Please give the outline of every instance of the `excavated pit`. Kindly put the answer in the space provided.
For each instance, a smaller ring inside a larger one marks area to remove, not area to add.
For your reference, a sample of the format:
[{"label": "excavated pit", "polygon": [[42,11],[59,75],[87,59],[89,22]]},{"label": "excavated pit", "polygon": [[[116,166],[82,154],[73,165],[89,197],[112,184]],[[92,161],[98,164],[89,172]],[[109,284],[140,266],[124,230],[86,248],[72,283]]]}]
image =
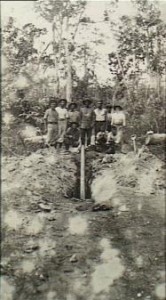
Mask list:
[{"label": "excavated pit", "polygon": [[[136,299],[141,294],[143,299],[151,299],[158,300],[163,299],[164,292],[163,278],[164,262],[163,255],[164,251],[163,242],[164,233],[162,197],[163,185],[163,164],[152,155],[146,154],[137,159],[131,152],[127,156],[118,154],[114,156],[114,160],[110,162],[103,161],[103,155],[86,151],[86,200],[78,206],[78,202],[70,197],[77,191],[79,197],[80,154],[70,154],[65,156],[54,149],[44,149],[25,157],[3,159],[6,171],[2,173],[3,191],[3,228],[5,228],[5,235],[2,240],[2,272],[3,298],[12,300],[19,299],[43,300],[64,299],[74,300],[79,299],[99,300],[103,299],[112,300]],[[116,215],[110,210],[104,212],[101,208],[97,211],[90,209],[97,203],[103,203],[103,201],[111,202],[116,210]],[[137,193],[144,190],[144,195]],[[87,191],[91,186],[91,194]],[[136,180],[133,186],[133,176]],[[88,201],[89,195],[93,199]],[[80,205],[83,209],[77,210]],[[140,181],[140,173],[143,179]]]},{"label": "excavated pit", "polygon": [[[85,193],[86,199],[91,199],[91,187],[93,175],[92,159],[95,157],[93,156],[97,157],[95,156],[97,155],[92,156],[92,153],[88,153],[87,151],[85,158]],[[73,160],[76,166],[76,170],[75,175],[76,179],[74,189],[74,191],[73,195],[75,199],[76,198],[80,199],[80,169],[81,167],[80,154],[76,154],[78,155],[75,155]]]}]

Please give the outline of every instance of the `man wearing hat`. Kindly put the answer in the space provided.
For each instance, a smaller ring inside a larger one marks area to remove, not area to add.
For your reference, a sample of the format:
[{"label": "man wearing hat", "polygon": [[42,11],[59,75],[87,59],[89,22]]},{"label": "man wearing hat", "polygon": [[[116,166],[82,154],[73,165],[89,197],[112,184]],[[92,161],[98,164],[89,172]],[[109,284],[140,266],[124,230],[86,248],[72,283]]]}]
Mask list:
[{"label": "man wearing hat", "polygon": [[58,113],[56,111],[55,106],[56,108],[56,103],[54,99],[51,96],[50,98],[49,107],[46,111],[44,117],[45,124],[45,128],[47,132],[46,144],[47,146],[51,146],[55,145],[58,137]]},{"label": "man wearing hat", "polygon": [[69,116],[68,121],[68,126],[70,127],[73,122],[79,123],[80,118],[80,114],[77,110],[77,103],[73,102],[69,104],[68,107],[68,118]]},{"label": "man wearing hat", "polygon": [[101,131],[101,129],[106,129],[106,110],[103,106],[103,105],[102,101],[98,101],[97,104],[97,106],[94,111],[95,117],[95,136],[97,136],[97,133]]},{"label": "man wearing hat", "polygon": [[65,135],[64,140],[65,146],[67,151],[68,151],[70,146],[74,147],[78,147],[79,146],[79,142],[80,132],[78,128],[78,125],[80,125],[76,122],[72,122],[70,125],[70,129],[69,127]]},{"label": "man wearing hat", "polygon": [[68,112],[66,107],[67,101],[66,99],[61,99],[59,102],[59,104],[57,108],[56,106],[56,111],[58,114],[58,141],[57,141],[60,147],[61,147],[64,141],[64,136],[66,132],[67,128],[68,116]]},{"label": "man wearing hat", "polygon": [[92,101],[91,100],[86,98],[87,99],[83,100],[83,106],[80,110],[80,125],[81,141],[82,145],[85,145],[85,140],[87,136],[87,146],[89,146],[91,142],[91,140],[92,128],[94,127],[94,123],[95,117],[93,109],[92,110],[91,105]]},{"label": "man wearing hat", "polygon": [[124,112],[121,106],[119,105],[115,105],[114,107],[114,111],[112,115],[112,117],[111,126],[115,126],[117,130],[116,144],[122,144],[123,140],[123,130],[126,125],[126,117]]}]

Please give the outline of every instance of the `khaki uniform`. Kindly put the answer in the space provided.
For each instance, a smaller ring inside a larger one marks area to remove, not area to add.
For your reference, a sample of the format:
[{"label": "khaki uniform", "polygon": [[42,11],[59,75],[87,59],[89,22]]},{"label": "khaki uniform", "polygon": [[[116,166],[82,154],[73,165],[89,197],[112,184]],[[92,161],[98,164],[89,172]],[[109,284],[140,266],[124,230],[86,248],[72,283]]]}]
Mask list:
[{"label": "khaki uniform", "polygon": [[68,112],[66,108],[57,107],[56,110],[58,114],[58,143],[62,143],[64,142],[64,138],[67,128]]},{"label": "khaki uniform", "polygon": [[50,108],[48,109],[47,109],[44,116],[44,120],[46,120],[47,124],[47,132],[46,143],[49,145],[54,145],[56,143],[58,136],[58,115],[56,111],[51,108]]}]

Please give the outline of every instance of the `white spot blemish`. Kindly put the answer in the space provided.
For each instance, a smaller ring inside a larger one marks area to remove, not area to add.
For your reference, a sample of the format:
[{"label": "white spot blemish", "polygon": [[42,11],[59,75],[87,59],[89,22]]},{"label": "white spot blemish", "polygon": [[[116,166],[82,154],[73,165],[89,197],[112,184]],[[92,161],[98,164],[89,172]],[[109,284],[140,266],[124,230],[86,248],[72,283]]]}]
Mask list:
[{"label": "white spot blemish", "polygon": [[100,176],[96,178],[93,182],[91,186],[92,193],[92,197],[95,201],[97,203],[101,203],[107,201],[109,201],[117,192],[117,186],[115,178],[112,175],[110,171],[106,170],[107,171],[103,172],[102,177]]},{"label": "white spot blemish", "polygon": [[93,290],[94,294],[97,294],[103,291],[108,293],[109,291],[109,287],[113,284],[114,280],[115,280],[121,277],[125,269],[121,262],[119,256],[118,258],[119,253],[120,252],[116,249],[111,248],[110,242],[106,239],[102,239],[100,245],[103,249],[103,251],[101,255],[102,263],[101,263],[95,267],[95,270],[92,275],[91,283]]},{"label": "white spot blemish", "polygon": [[30,125],[26,125],[25,127],[26,128],[21,131],[21,132],[24,138],[33,137],[37,135],[37,133],[36,128]]},{"label": "white spot blemish", "polygon": [[129,210],[125,204],[121,206],[120,205],[119,210],[121,212],[125,212],[129,211]]},{"label": "white spot blemish", "polygon": [[57,161],[57,160],[56,156],[52,154],[53,155],[48,156],[45,158],[45,162],[51,164],[51,165],[56,163]]},{"label": "white spot blemish", "polygon": [[129,229],[128,228],[125,232],[125,234],[124,234],[126,239],[130,239],[129,240],[133,238],[133,235],[131,230]]},{"label": "white spot blemish", "polygon": [[29,234],[37,234],[42,231],[44,225],[40,218],[37,216],[35,217],[29,221],[29,223],[27,227],[26,228],[26,233]]},{"label": "white spot blemish", "polygon": [[76,234],[83,235],[87,230],[88,225],[87,221],[84,217],[80,216],[75,216],[77,217],[70,218],[69,221],[69,227],[68,229],[71,234]]},{"label": "white spot blemish", "polygon": [[142,203],[139,203],[137,207],[139,211],[142,210]]},{"label": "white spot blemish", "polygon": [[7,212],[4,217],[4,224],[5,224],[12,229],[16,230],[22,226],[23,222],[23,217],[18,212],[14,210],[11,210]]},{"label": "white spot blemish", "polygon": [[16,191],[16,190],[21,188],[21,183],[20,182],[12,181],[14,182],[10,182],[10,184],[7,182],[2,184],[2,193],[8,192],[12,190]]},{"label": "white spot blemish", "polygon": [[159,275],[161,279],[161,280],[165,281],[166,275],[166,271],[164,270],[160,271],[159,270]]},{"label": "white spot blemish", "polygon": [[55,298],[57,295],[55,291],[49,291],[47,295],[47,300],[56,300],[56,298]]},{"label": "white spot blemish", "polygon": [[73,286],[73,290],[77,295],[81,296],[85,296],[85,288],[86,290],[85,279],[83,278],[78,278],[76,279],[75,280]]},{"label": "white spot blemish", "polygon": [[28,260],[23,260],[21,264],[21,268],[24,273],[31,273],[35,268],[35,263],[31,260],[30,260],[26,259]]},{"label": "white spot blemish", "polygon": [[166,284],[164,283],[160,283],[162,284],[159,284],[156,286],[155,293],[158,298],[162,300],[165,300],[166,298]]},{"label": "white spot blemish", "polygon": [[12,300],[13,298],[13,294],[15,290],[14,286],[13,286],[10,284],[9,283],[5,277],[1,277],[1,299],[4,300]]},{"label": "white spot blemish", "polygon": [[6,123],[4,124],[8,126],[13,123],[15,119],[13,115],[11,113],[7,112],[6,112],[3,117],[3,122]]},{"label": "white spot blemish", "polygon": [[140,269],[143,265],[144,261],[143,262],[143,257],[141,255],[139,256],[135,259],[136,264]]}]

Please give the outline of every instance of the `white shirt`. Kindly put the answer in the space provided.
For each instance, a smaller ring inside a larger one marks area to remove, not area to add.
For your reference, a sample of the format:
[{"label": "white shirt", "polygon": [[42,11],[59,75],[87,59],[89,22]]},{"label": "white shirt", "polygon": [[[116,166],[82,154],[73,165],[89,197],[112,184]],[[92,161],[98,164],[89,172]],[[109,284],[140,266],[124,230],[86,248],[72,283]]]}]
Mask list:
[{"label": "white shirt", "polygon": [[111,122],[112,118],[112,112],[108,113],[110,112],[107,112],[107,121],[110,122]]},{"label": "white shirt", "polygon": [[46,110],[44,117],[45,120],[47,120],[47,122],[56,122],[54,123],[58,122],[58,114],[56,110],[57,109],[53,110],[52,108],[50,108]]},{"label": "white shirt", "polygon": [[56,107],[56,110],[58,114],[58,119],[61,120],[66,120],[69,116],[68,117],[68,112],[66,108]]},{"label": "white shirt", "polygon": [[121,125],[125,126],[126,124],[126,118],[124,112],[115,112],[113,113],[112,114],[112,120],[111,125]]},{"label": "white shirt", "polygon": [[96,121],[105,121],[106,119],[106,109],[104,108],[100,109],[96,108],[94,111],[94,112],[96,116]]}]

